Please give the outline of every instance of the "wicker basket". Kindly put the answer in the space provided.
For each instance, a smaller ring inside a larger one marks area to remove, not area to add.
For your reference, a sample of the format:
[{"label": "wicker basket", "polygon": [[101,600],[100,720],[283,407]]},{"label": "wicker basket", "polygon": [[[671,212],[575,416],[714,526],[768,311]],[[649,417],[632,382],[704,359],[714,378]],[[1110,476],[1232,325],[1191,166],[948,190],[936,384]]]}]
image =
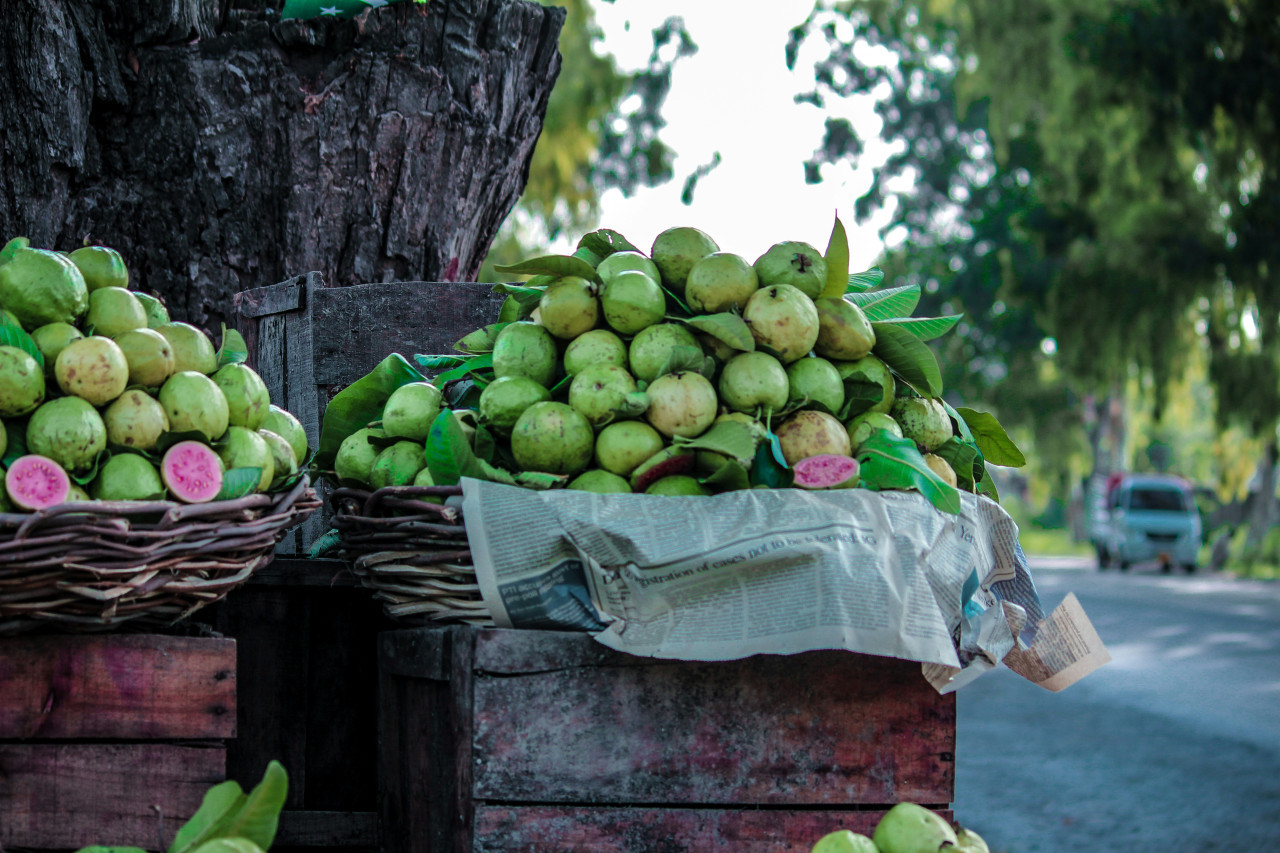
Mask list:
[{"label": "wicker basket", "polygon": [[341,487],[332,492],[334,511],[332,523],[341,541],[336,551],[352,563],[352,569],[392,619],[414,625],[461,623],[490,626],[494,624],[480,593],[472,563],[470,549],[460,507],[426,500],[430,497],[442,501],[463,494],[460,486],[386,487],[373,492]]},{"label": "wicker basket", "polygon": [[202,607],[219,600],[272,559],[275,545],[287,529],[303,520],[321,504],[305,476],[290,491],[271,495],[258,494],[234,500],[189,505],[165,501],[68,503],[32,513],[0,515],[0,635],[18,633],[46,626],[75,631],[107,630],[126,625],[143,630],[171,626]]}]

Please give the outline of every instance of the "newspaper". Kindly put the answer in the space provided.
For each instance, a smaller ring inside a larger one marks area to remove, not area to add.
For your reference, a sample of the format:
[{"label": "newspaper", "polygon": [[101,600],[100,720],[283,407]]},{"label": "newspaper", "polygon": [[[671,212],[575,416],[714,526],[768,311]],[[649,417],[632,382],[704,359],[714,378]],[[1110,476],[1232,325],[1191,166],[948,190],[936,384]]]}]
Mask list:
[{"label": "newspaper", "polygon": [[946,694],[1012,657],[1010,668],[1048,689],[1059,689],[1107,661],[1105,649],[1077,603],[1046,618],[1018,542],[1016,524],[994,501],[963,493],[960,515],[940,512],[916,492],[745,490],[704,497],[601,495],[571,490],[536,491],[464,478],[462,505],[480,590],[497,626],[587,631],[608,647],[640,656],[709,661],[831,648],[919,661],[932,686]]}]

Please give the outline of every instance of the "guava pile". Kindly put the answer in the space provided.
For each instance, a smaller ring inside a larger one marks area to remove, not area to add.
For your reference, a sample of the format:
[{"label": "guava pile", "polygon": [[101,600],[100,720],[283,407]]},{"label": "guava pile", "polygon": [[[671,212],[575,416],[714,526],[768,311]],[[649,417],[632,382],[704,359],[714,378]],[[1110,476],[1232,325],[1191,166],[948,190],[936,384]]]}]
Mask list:
[{"label": "guava pile", "polygon": [[128,288],[129,272],[119,253],[106,246],[85,246],[66,253],[30,247],[26,237],[10,240],[0,251],[0,455],[5,487],[0,490],[0,511],[35,510],[69,501],[172,500],[194,503],[283,488],[293,483],[309,458],[305,430],[292,414],[272,404],[262,378],[242,361],[248,356],[240,334],[226,329],[218,351],[207,334],[192,325],[171,320],[161,300]]},{"label": "guava pile", "polygon": [[838,830],[825,835],[814,844],[810,853],[938,853],[945,850],[954,853],[990,853],[989,847],[983,838],[971,829],[949,823],[937,813],[915,803],[902,802],[889,809],[878,822],[871,837],[848,830]]},{"label": "guava pile", "polygon": [[532,277],[524,283],[497,285],[507,296],[497,322],[468,334],[454,345],[459,355],[416,355],[416,366],[396,353],[332,401],[325,413],[318,462],[339,484],[369,488],[455,483],[464,475],[538,488],[564,487],[603,493],[702,495],[754,487],[919,489],[944,510],[959,511],[958,488],[996,496],[985,463],[1022,464],[1021,455],[991,414],[950,406],[941,399],[941,369],[924,341],[949,331],[960,317],[912,318],[920,294],[917,287],[882,287],[879,269],[850,276],[843,228],[837,219],[826,253],[800,240],[781,241],[752,257],[721,250],[710,234],[685,225],[664,230],[645,252],[611,230],[584,235],[573,254],[544,256],[498,270]]}]

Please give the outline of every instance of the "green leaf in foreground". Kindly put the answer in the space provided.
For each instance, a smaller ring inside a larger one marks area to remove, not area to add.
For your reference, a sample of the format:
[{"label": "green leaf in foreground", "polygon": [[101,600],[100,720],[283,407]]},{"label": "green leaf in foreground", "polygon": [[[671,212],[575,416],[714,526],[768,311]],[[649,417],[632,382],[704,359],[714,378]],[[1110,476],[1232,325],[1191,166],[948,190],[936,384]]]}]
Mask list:
[{"label": "green leaf in foreground", "polygon": [[268,765],[262,780],[246,795],[235,781],[223,782],[209,790],[196,813],[178,832],[167,853],[193,853],[205,844],[220,839],[241,839],[251,843],[263,850],[269,849],[274,841],[278,825],[279,814],[283,808],[288,788],[287,774],[279,762],[272,760]]},{"label": "green leaf in foreground", "polygon": [[776,436],[771,432],[767,440],[759,444],[748,471],[751,485],[755,487],[763,486],[770,488],[787,488],[793,485],[794,473],[783,461],[780,445]]},{"label": "green leaf in foreground", "polygon": [[44,367],[44,357],[31,335],[19,326],[5,324],[0,326],[0,345],[15,347],[31,355],[39,366]]},{"label": "green leaf in foreground", "polygon": [[325,470],[332,470],[335,455],[343,439],[381,416],[382,409],[391,393],[400,386],[412,382],[426,381],[422,373],[398,353],[392,353],[371,371],[341,391],[328,404],[323,415],[317,459],[318,466]]},{"label": "green leaf in foreground", "polygon": [[709,315],[699,315],[687,318],[678,318],[683,322],[696,329],[715,338],[733,349],[746,352],[755,351],[755,341],[748,326],[741,316],[732,312],[725,312]]},{"label": "green leaf in foreground", "polygon": [[920,289],[918,285],[908,285],[892,288],[847,294],[844,298],[860,307],[871,321],[880,321],[889,319],[909,317],[919,303]]},{"label": "green leaf in foreground", "polygon": [[961,416],[971,431],[978,447],[987,461],[993,464],[1010,467],[1021,467],[1027,463],[1025,457],[1010,438],[994,416],[989,413],[959,406],[955,411]]},{"label": "green leaf in foreground", "polygon": [[262,467],[243,467],[228,470],[224,473],[222,487],[213,500],[233,500],[252,494],[258,486],[262,476]]},{"label": "green leaf in foreground", "polygon": [[415,354],[414,359],[420,366],[429,371],[439,371],[459,366],[466,363],[469,357],[465,356]]},{"label": "green leaf in foreground", "polygon": [[600,281],[595,269],[591,263],[581,258],[570,255],[549,255],[523,261],[512,265],[498,265],[494,267],[496,272],[505,274],[526,275],[576,276],[592,281]]},{"label": "green leaf in foreground", "polygon": [[941,317],[921,318],[910,317],[884,320],[880,321],[906,330],[921,340],[926,341],[938,338],[950,331],[964,315],[956,314]]},{"label": "green leaf in foreground", "polygon": [[523,286],[503,283],[494,286],[493,291],[506,294],[512,299],[524,310],[530,313],[538,306],[545,291],[544,287]]},{"label": "green leaf in foreground", "polygon": [[751,485],[749,472],[737,459],[727,459],[712,474],[702,479],[703,483],[718,492],[750,489]]},{"label": "green leaf in foreground", "polygon": [[715,452],[732,459],[749,460],[753,458],[756,452],[757,440],[750,429],[746,424],[730,420],[726,420],[715,424],[699,436],[691,438],[676,437],[672,442],[684,449],[693,450],[706,450]]},{"label": "green leaf in foreground", "polygon": [[462,426],[453,411],[446,409],[438,415],[432,425],[425,446],[425,459],[435,485],[456,485],[463,476],[486,480],[494,479],[485,471],[485,465],[474,454]]},{"label": "green leaf in foreground", "polygon": [[217,363],[219,367],[229,364],[235,364],[244,363],[248,358],[248,347],[242,335],[234,329],[229,328],[223,323],[222,328],[222,335],[220,348],[217,354]]},{"label": "green leaf in foreground", "polygon": [[495,323],[480,328],[469,333],[453,345],[454,350],[473,355],[492,352],[494,344],[499,333],[510,324],[506,323]]},{"label": "green leaf in foreground", "polygon": [[840,298],[846,291],[849,281],[849,251],[847,235],[844,227],[837,214],[824,257],[827,267],[827,279],[820,296],[824,298]]},{"label": "green leaf in foreground", "polygon": [[0,461],[6,469],[16,460],[27,453],[25,422],[11,419],[4,423],[2,427],[5,431],[7,439],[4,456]]},{"label": "green leaf in foreground", "polygon": [[876,342],[872,353],[879,358],[896,374],[918,391],[926,396],[939,397],[942,392],[942,381],[940,368],[935,355],[925,343],[908,331],[891,324],[877,322],[872,324],[876,334]]},{"label": "green leaf in foreground", "polygon": [[440,373],[433,380],[433,384],[440,387],[473,374],[485,378],[492,372],[493,360],[492,353],[484,353],[467,359],[463,364]]},{"label": "green leaf in foreground", "polygon": [[879,286],[883,280],[885,274],[877,266],[863,272],[849,275],[845,289],[845,293],[855,293],[873,289]]},{"label": "green leaf in foreground", "polygon": [[623,251],[642,251],[618,232],[610,229],[599,229],[582,236],[577,244],[577,248],[586,248],[602,259],[613,253]]},{"label": "green leaf in foreground", "polygon": [[955,472],[960,490],[973,491],[975,482],[981,478],[983,470],[982,456],[976,445],[953,436],[932,452],[947,461]]},{"label": "green leaf in foreground", "polygon": [[874,490],[918,490],[938,509],[953,514],[960,513],[961,504],[958,490],[946,483],[933,471],[910,439],[896,437],[884,430],[878,430],[858,447],[856,457],[860,464],[860,484]]}]

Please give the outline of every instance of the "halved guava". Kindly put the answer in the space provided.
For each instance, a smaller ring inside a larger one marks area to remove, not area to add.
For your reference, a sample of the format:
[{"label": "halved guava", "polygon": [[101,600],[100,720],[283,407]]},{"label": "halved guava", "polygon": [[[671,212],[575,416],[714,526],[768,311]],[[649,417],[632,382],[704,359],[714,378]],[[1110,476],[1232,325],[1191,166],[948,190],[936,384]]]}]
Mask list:
[{"label": "halved guava", "polygon": [[43,456],[28,454],[17,459],[10,465],[5,477],[5,488],[13,503],[24,509],[35,510],[63,503],[70,493],[71,482],[65,470],[53,460]]},{"label": "halved guava", "polygon": [[197,441],[189,440],[174,444],[164,455],[161,465],[161,474],[164,483],[171,495],[178,500],[187,503],[199,503],[211,501],[221,491],[223,479],[223,468],[219,457],[209,446]]},{"label": "halved guava", "polygon": [[793,465],[794,483],[797,487],[811,490],[852,488],[858,484],[860,468],[859,461],[851,457],[834,454],[821,454],[800,459]]}]

